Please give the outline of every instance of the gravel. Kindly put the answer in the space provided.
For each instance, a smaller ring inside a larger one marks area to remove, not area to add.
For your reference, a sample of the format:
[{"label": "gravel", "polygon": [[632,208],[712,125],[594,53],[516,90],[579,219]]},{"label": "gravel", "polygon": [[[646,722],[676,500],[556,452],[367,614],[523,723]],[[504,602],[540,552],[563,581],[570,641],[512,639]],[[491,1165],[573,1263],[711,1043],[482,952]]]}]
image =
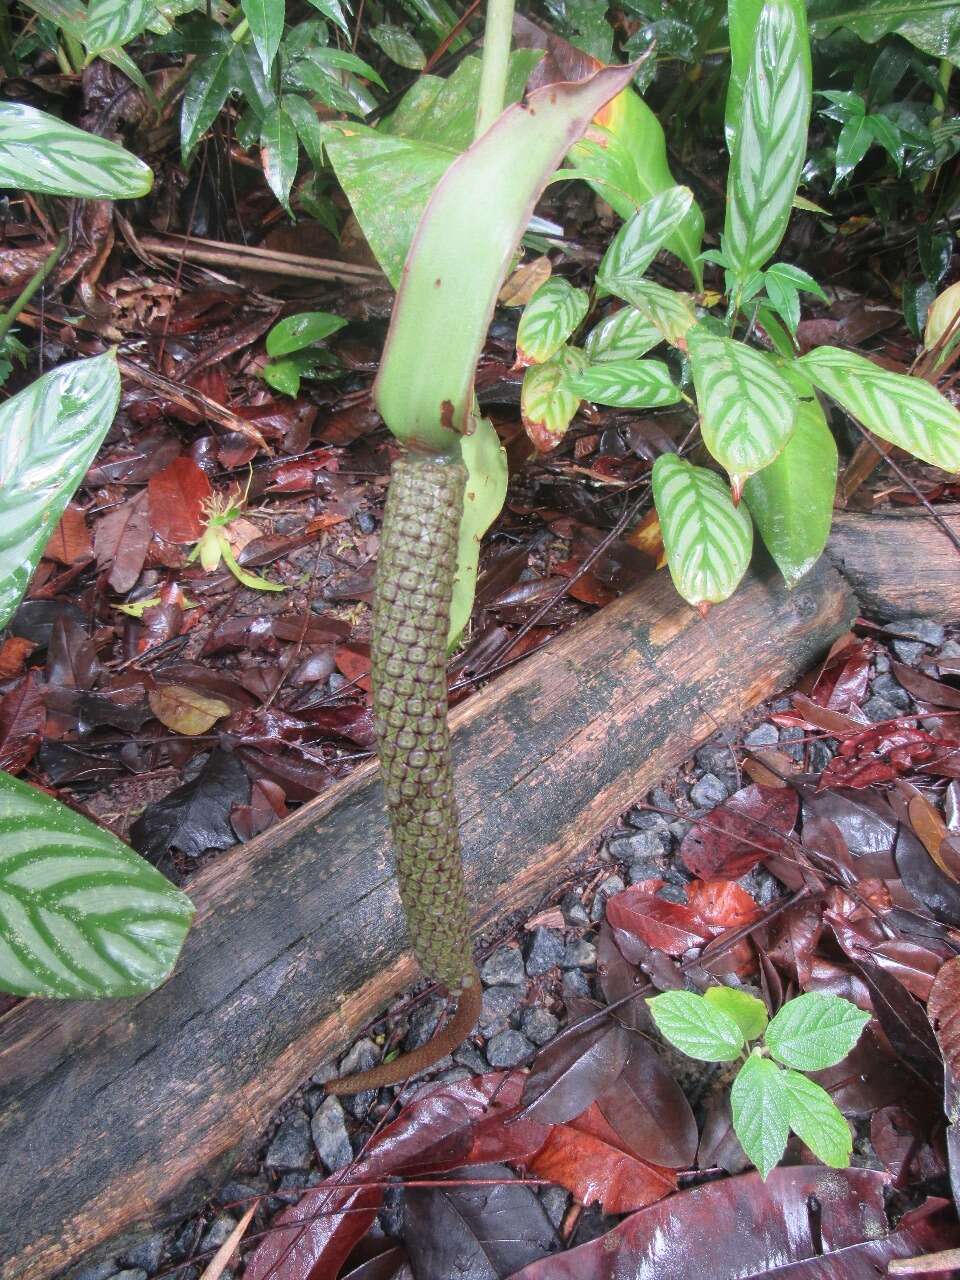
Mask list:
[{"label": "gravel", "polygon": [[571,997],[582,997],[589,998],[592,994],[588,977],[580,970],[570,970],[563,973],[562,986],[562,993],[565,998]]},{"label": "gravel", "polygon": [[512,984],[486,988],[483,993],[479,1024],[481,1031],[488,1035],[507,1027],[519,1009],[525,990]]},{"label": "gravel", "polygon": [[352,1146],[347,1132],[345,1111],[338,1097],[328,1096],[316,1112],[311,1123],[312,1140],[320,1160],[327,1171],[331,1172],[346,1167],[353,1158]]},{"label": "gravel", "polygon": [[768,722],[764,722],[745,735],[743,744],[750,749],[763,749],[777,746],[779,742],[779,732],[776,726]]},{"label": "gravel", "polygon": [[411,1052],[426,1044],[433,1035],[446,1008],[446,1001],[437,997],[429,1001],[414,1010],[410,1018],[409,1029],[402,1046],[404,1052]]},{"label": "gravel", "polygon": [[559,1019],[543,1007],[534,1006],[524,1010],[521,1019],[521,1027],[524,1035],[537,1046],[543,1046],[556,1035],[560,1027]]},{"label": "gravel", "polygon": [[[928,618],[908,618],[898,620],[887,625],[883,630],[889,634],[905,637],[931,647],[937,648],[944,644],[946,637],[944,626]],[[893,646],[896,650],[897,640]]]},{"label": "gravel", "polygon": [[524,960],[519,948],[511,946],[501,946],[486,959],[480,969],[481,981],[487,986],[507,984],[519,985],[525,983]]},{"label": "gravel", "polygon": [[279,1170],[308,1170],[311,1164],[312,1152],[310,1137],[310,1124],[305,1114],[299,1110],[295,1110],[285,1117],[270,1144],[265,1157],[265,1163],[268,1167]]},{"label": "gravel", "polygon": [[726,800],[730,793],[730,789],[725,782],[712,773],[706,773],[690,790],[690,800],[699,807],[706,808],[712,808]]},{"label": "gravel", "polygon": [[148,1237],[122,1255],[118,1260],[121,1266],[126,1269],[143,1270],[149,1275],[157,1270],[167,1244],[167,1232],[159,1232]]},{"label": "gravel", "polygon": [[871,722],[876,723],[887,720],[897,718],[901,713],[900,709],[884,697],[876,695],[868,699],[863,705],[863,710]]},{"label": "gravel", "polygon": [[201,1252],[214,1251],[224,1244],[236,1226],[236,1220],[230,1213],[222,1212],[215,1217],[201,1238],[199,1248]]},{"label": "gravel", "polygon": [[560,905],[561,910],[567,923],[575,927],[586,926],[589,922],[589,915],[578,892],[571,890],[566,893],[561,900]]},{"label": "gravel", "polygon": [[529,976],[534,977],[544,975],[559,964],[563,953],[563,941],[560,935],[553,931],[540,926],[535,929],[531,935],[526,950],[526,971]]},{"label": "gravel", "polygon": [[530,1060],[535,1052],[535,1047],[527,1037],[520,1032],[512,1029],[499,1032],[488,1041],[486,1055],[491,1067],[498,1069],[515,1067]]},{"label": "gravel", "polygon": [[622,891],[625,886],[624,882],[619,875],[611,875],[601,882],[597,887],[590,912],[590,920],[595,923],[599,922],[603,917],[607,899]]},{"label": "gravel", "polygon": [[[369,1069],[380,1061],[380,1055],[373,1041],[365,1037],[355,1043],[341,1061],[339,1072],[341,1078]],[[376,1098],[376,1090],[366,1090],[347,1099],[346,1108],[350,1114],[359,1119],[365,1115]]]},{"label": "gravel", "polygon": [[561,970],[580,969],[592,969],[596,967],[597,950],[596,945],[584,939],[576,939],[568,942],[564,948],[560,963]]}]

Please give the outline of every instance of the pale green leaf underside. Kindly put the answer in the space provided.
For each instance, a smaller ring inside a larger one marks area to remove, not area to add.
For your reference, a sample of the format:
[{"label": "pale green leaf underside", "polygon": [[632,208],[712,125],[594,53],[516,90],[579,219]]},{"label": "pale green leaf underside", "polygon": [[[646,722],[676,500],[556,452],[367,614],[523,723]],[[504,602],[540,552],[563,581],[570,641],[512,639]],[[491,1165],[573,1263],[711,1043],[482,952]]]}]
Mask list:
[{"label": "pale green leaf underside", "polygon": [[668,991],[646,1001],[660,1033],[672,1044],[689,1056],[706,1061],[731,1061],[738,1056],[744,1044],[743,1034],[737,1023],[725,1013],[713,1007],[701,996],[685,991]]},{"label": "pale green leaf underside", "polygon": [[568,381],[568,389],[582,399],[609,406],[629,408],[658,407],[676,403],[682,397],[679,389],[672,381],[669,370],[663,362],[654,360],[624,360],[603,362],[588,369]]},{"label": "pale green leaf underside", "polygon": [[831,1167],[844,1168],[849,1164],[852,1152],[852,1137],[849,1125],[826,1091],[819,1085],[794,1070],[785,1070],[781,1073],[790,1127],[821,1161]]},{"label": "pale green leaf underside", "polygon": [[817,993],[807,993],[790,1001],[781,1009],[768,1026],[765,1039],[766,1045],[777,1060],[800,1071],[822,1070],[839,1062],[854,1048],[870,1016],[845,999]]},{"label": "pale green leaf underside", "polygon": [[686,187],[672,186],[653,196],[620,228],[603,257],[597,276],[598,285],[610,292],[619,294],[621,285],[638,283],[662,247],[689,213],[693,205],[693,193]]},{"label": "pale green leaf underside", "polygon": [[624,306],[595,326],[590,332],[584,344],[585,353],[593,363],[640,358],[663,341],[663,334],[640,312],[631,306]]},{"label": "pale green leaf underside", "polygon": [[817,348],[797,362],[808,379],[869,430],[920,459],[949,472],[960,472],[960,413],[926,380],[884,370],[866,358],[838,348],[826,346]]},{"label": "pale green leaf underside", "polygon": [[172,969],[193,915],[192,903],[157,871],[115,837],[48,796],[4,773],[0,773],[0,988],[18,995],[84,999],[135,995],[155,988]]},{"label": "pale green leaf underside", "polygon": [[765,355],[734,339],[714,335],[701,330],[692,330],[688,336],[688,347],[701,420],[701,431],[706,447],[728,472],[735,486],[773,461],[786,444],[795,426],[798,395]]},{"label": "pale green leaf underside", "polygon": [[750,517],[744,508],[735,506],[723,481],[714,472],[690,464],[673,454],[663,454],[656,460],[653,471],[653,492],[671,576],[678,593],[691,605],[718,603],[728,598],[736,588],[749,565],[753,534]]},{"label": "pale green leaf underside", "polygon": [[151,188],[153,176],[149,167],[132,154],[113,142],[69,125],[46,113],[20,103],[0,103],[0,188],[14,188],[51,195],[93,199],[130,199],[145,195]]},{"label": "pale green leaf underside", "polygon": [[0,406],[0,626],[4,626],[18,605],[61,514],[86,473],[116,413],[120,392],[120,381],[115,356],[110,352],[98,357],[66,364],[38,379]]},{"label": "pale green leaf underside", "polygon": [[781,1070],[768,1059],[751,1055],[738,1074],[731,1089],[731,1107],[734,1130],[745,1152],[765,1180],[782,1157],[789,1134],[786,1095],[784,1089]]},{"label": "pale green leaf underside", "polygon": [[572,334],[587,313],[590,298],[585,290],[573,288],[564,278],[553,277],[539,288],[524,308],[517,330],[517,359],[520,364],[540,364],[552,357]]}]

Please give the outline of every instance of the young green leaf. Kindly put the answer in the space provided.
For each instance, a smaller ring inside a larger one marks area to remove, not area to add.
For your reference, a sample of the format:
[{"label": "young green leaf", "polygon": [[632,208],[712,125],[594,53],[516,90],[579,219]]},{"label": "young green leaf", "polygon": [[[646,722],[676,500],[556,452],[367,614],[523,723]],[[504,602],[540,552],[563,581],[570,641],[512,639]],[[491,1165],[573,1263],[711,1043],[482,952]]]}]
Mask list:
[{"label": "young green leaf", "polygon": [[548,453],[560,443],[580,405],[580,397],[569,390],[568,382],[586,367],[586,357],[574,348],[564,348],[545,363],[528,367],[525,372],[521,390],[521,416],[525,430],[539,451]]},{"label": "young green leaf", "polygon": [[266,344],[267,354],[272,357],[279,357],[304,348],[321,341],[340,330],[347,324],[346,320],[331,313],[319,312],[303,312],[286,317],[275,325],[267,335]]},{"label": "young green leaf", "polygon": [[487,418],[477,420],[476,430],[464,437],[462,444],[462,458],[468,473],[458,541],[458,557],[451,604],[448,648],[452,648],[470,619],[475,593],[481,539],[502,508],[507,491],[508,469],[506,453],[492,424]]},{"label": "young green leaf", "polygon": [[838,466],[837,446],[819,404],[815,399],[800,399],[796,428],[783,450],[769,465],[749,478],[744,487],[744,500],[765,544],[789,587],[794,587],[812,567],[825,548],[832,521]]},{"label": "young green leaf", "polygon": [[651,281],[644,280],[631,285],[624,285],[621,296],[658,330],[663,339],[673,346],[680,346],[689,330],[696,324],[696,313],[691,295],[663,287]]},{"label": "young green leaf", "polygon": [[581,399],[608,406],[632,408],[657,407],[675,403],[681,399],[681,393],[671,379],[669,368],[662,362],[653,360],[624,360],[604,362],[587,369],[568,381],[567,388]]},{"label": "young green leaf", "polygon": [[370,37],[393,62],[402,67],[412,70],[422,70],[426,64],[426,55],[413,36],[404,28],[391,24],[381,23],[370,28],[368,32]]},{"label": "young green leaf", "polygon": [[726,1013],[712,1006],[703,997],[687,991],[674,990],[646,1000],[656,1025],[664,1038],[688,1056],[710,1062],[731,1061],[738,1056],[744,1045],[743,1033],[737,1022]]},{"label": "young green leaf", "polygon": [[800,1073],[792,1070],[785,1070],[780,1073],[787,1104],[787,1113],[790,1127],[822,1162],[833,1168],[846,1168],[849,1164],[852,1152],[852,1135],[847,1121],[823,1088]]},{"label": "young green leaf", "polygon": [[871,1016],[841,997],[808,992],[787,1002],[772,1020],[767,1028],[765,1043],[774,1057],[785,1065],[803,1071],[816,1071],[835,1065],[852,1051]]},{"label": "young green leaf", "polygon": [[749,564],[753,536],[751,519],[745,508],[735,506],[721,478],[713,472],[693,465],[673,454],[663,454],[655,461],[652,478],[654,498],[671,576],[678,593],[690,604],[701,608],[727,599],[737,587]]},{"label": "young green leaf", "polygon": [[118,144],[67,124],[55,117],[27,105],[5,102],[0,104],[0,186],[52,195],[91,199],[131,199],[145,195],[151,188],[153,176],[147,165]]},{"label": "young green leaf", "polygon": [[576,289],[561,277],[551,277],[536,291],[524,309],[517,329],[517,366],[522,367],[533,364],[541,364],[550,359],[568,339],[586,315],[590,297],[585,290]]},{"label": "young green leaf", "polygon": [[285,0],[241,0],[241,6],[248,23],[265,75],[269,74],[283,34],[285,19]]},{"label": "young green leaf", "polygon": [[154,989],[174,965],[193,914],[192,903],[157,871],[111,834],[47,795],[5,773],[0,773],[0,942],[0,989],[19,995],[79,999],[132,996]]},{"label": "young green leaf", "polygon": [[725,986],[709,987],[703,996],[711,1006],[728,1014],[740,1027],[745,1039],[749,1041],[761,1037],[768,1022],[767,1008],[762,1001],[746,992]]},{"label": "young green leaf", "polygon": [[54,528],[89,467],[114,418],[119,401],[120,381],[113,351],[100,356],[63,365],[38,379],[0,406],[0,626],[5,625],[19,603]]},{"label": "young green leaf", "polygon": [[597,283],[608,292],[622,296],[621,290],[624,285],[636,284],[641,280],[654,258],[674,231],[685,219],[693,205],[693,194],[687,187],[673,186],[657,194],[643,204],[631,218],[620,228],[603,257],[597,275]]},{"label": "young green leaf", "polygon": [[843,126],[837,141],[835,162],[836,168],[834,181],[831,188],[831,193],[835,191],[841,182],[851,173],[864,157],[867,151],[875,140],[875,136],[869,124],[867,116],[853,115]]},{"label": "young green leaf", "polygon": [[783,1072],[770,1060],[754,1054],[750,1056],[739,1072],[731,1088],[731,1107],[734,1130],[746,1154],[756,1167],[764,1182],[783,1155],[789,1134],[788,1107],[783,1082]]},{"label": "young green leaf", "polygon": [[740,122],[737,126],[728,179],[724,245],[734,276],[742,284],[776,252],[787,226],[805,154],[811,104],[811,69],[804,0],[766,0],[757,23],[752,62],[744,86]]},{"label": "young green leaf", "polygon": [[772,462],[788,441],[795,427],[797,412],[797,396],[790,384],[767,356],[734,339],[713,335],[698,327],[688,334],[688,348],[701,418],[701,430],[705,446],[729,473],[735,494],[739,493],[745,480]]},{"label": "young green leaf", "polygon": [[293,121],[282,103],[273,107],[265,116],[261,129],[261,161],[267,182],[280,204],[289,211],[289,194],[297,173],[299,154],[298,134]]},{"label": "young green leaf", "polygon": [[662,332],[634,307],[624,306],[602,321],[591,330],[584,344],[584,351],[592,363],[635,359],[643,356],[663,340]]},{"label": "young green leaf", "polygon": [[922,379],[887,371],[862,356],[834,347],[825,346],[814,349],[798,362],[800,369],[813,384],[837,402],[852,416],[877,435],[923,460],[950,472],[960,471],[960,413],[929,383]]}]

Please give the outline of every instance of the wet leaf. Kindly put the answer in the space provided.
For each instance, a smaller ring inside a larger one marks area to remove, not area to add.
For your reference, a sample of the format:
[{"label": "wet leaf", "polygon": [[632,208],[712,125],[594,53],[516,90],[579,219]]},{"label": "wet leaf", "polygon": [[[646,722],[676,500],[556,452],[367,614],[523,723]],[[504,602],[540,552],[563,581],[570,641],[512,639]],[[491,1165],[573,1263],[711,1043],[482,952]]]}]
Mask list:
[{"label": "wet leaf", "polygon": [[927,1006],[927,1015],[934,1028],[945,1062],[955,1078],[960,1079],[960,957],[954,957],[939,970],[932,986]]},{"label": "wet leaf", "polygon": [[74,127],[56,117],[21,103],[5,102],[0,105],[0,186],[39,192],[58,197],[69,196],[93,200],[129,199],[146,195],[151,188],[153,176],[149,167],[131,153],[108,139]]},{"label": "wet leaf", "polygon": [[68,504],[61,516],[53,535],[44,550],[44,556],[68,566],[84,562],[92,558],[93,552],[83,509],[73,504]]},{"label": "wet leaf", "polygon": [[597,1099],[599,1109],[618,1137],[618,1145],[646,1162],[673,1170],[691,1167],[697,1148],[697,1125],[687,1098],[651,1041],[638,1036],[633,1039],[627,1061],[617,1082]]},{"label": "wet leaf", "polygon": [[585,353],[593,364],[614,361],[639,359],[663,340],[660,331],[635,308],[626,305],[603,320],[591,330],[584,344]]},{"label": "wet leaf", "polygon": [[148,700],[154,715],[167,727],[178,733],[192,736],[206,734],[217,720],[230,714],[231,707],[220,700],[201,693],[185,685],[165,684],[148,691]]},{"label": "wet leaf", "polygon": [[209,479],[192,458],[182,455],[163,470],[151,476],[148,483],[150,521],[153,529],[164,540],[175,543],[195,542],[201,537],[206,526],[204,508],[213,495]]},{"label": "wet leaf", "polygon": [[744,1037],[747,1041],[756,1039],[762,1036],[768,1021],[768,1015],[764,1002],[746,992],[725,986],[709,987],[703,994],[707,1003],[729,1015],[740,1027]]},{"label": "wet leaf", "polygon": [[0,699],[0,768],[12,774],[18,774],[31,762],[40,746],[43,736],[46,720],[46,710],[35,672],[29,672],[17,685]]},{"label": "wet leaf", "polygon": [[734,1130],[746,1154],[765,1181],[783,1156],[789,1134],[788,1104],[783,1071],[770,1059],[751,1054],[736,1076],[731,1089],[731,1107]]},{"label": "wet leaf", "polygon": [[916,901],[924,906],[938,920],[948,925],[960,926],[960,884],[942,870],[918,840],[912,836],[909,840],[899,838],[895,852],[896,867],[907,889]]},{"label": "wet leaf", "polygon": [[157,859],[174,847],[189,857],[198,857],[209,849],[226,849],[237,842],[230,823],[230,813],[234,806],[248,802],[250,791],[248,776],[237,756],[218,747],[214,750],[196,778],[181,785],[163,799],[149,805],[131,827],[130,836],[134,847],[148,858]]},{"label": "wet leaf", "polygon": [[297,351],[323,340],[342,329],[348,322],[335,314],[320,312],[302,312],[284,318],[271,329],[266,339],[266,351],[269,356],[278,357]]},{"label": "wet leaf", "polygon": [[852,1151],[852,1134],[848,1124],[826,1091],[813,1081],[796,1071],[787,1070],[780,1073],[790,1127],[822,1162],[833,1168],[845,1168],[850,1162]]},{"label": "wet leaf", "polygon": [[743,1032],[737,1022],[723,1011],[712,1006],[701,996],[690,991],[668,991],[646,1000],[658,1029],[667,1040],[688,1056],[710,1062],[722,1062],[731,1061],[738,1057],[744,1046]]},{"label": "wet leaf", "polygon": [[737,879],[746,874],[765,858],[789,853],[789,846],[785,838],[794,830],[799,810],[799,799],[793,788],[775,788],[753,784],[738,792],[708,814],[703,821],[694,825],[684,838],[680,850],[681,859],[691,872],[707,879],[718,878]]},{"label": "wet leaf", "polygon": [[772,1020],[766,1030],[765,1043],[774,1058],[786,1065],[804,1071],[823,1070],[842,1060],[854,1048],[870,1016],[848,1001],[835,996],[807,993],[787,1002]]},{"label": "wet leaf", "polygon": [[589,1018],[583,1027],[575,1025],[567,1029],[537,1055],[524,1087],[522,1115],[544,1123],[562,1123],[581,1114],[617,1081],[626,1063],[630,1048],[630,1034],[618,1023],[606,1018],[596,1022]]},{"label": "wet leaf", "polygon": [[681,398],[680,390],[674,383],[667,367],[663,362],[652,360],[608,360],[585,370],[568,380],[568,389],[581,399],[598,404],[627,408],[658,407],[675,403]]},{"label": "wet leaf", "polygon": [[106,512],[98,521],[94,535],[94,549],[98,566],[101,570],[109,567],[108,582],[114,591],[122,594],[130,590],[138,580],[144,564],[151,536],[148,490],[144,489],[113,510]]},{"label": "wet leaf", "polygon": [[639,883],[610,898],[606,904],[606,918],[614,929],[623,930],[641,939],[646,945],[664,951],[667,955],[679,956],[689,950],[703,945],[712,932],[703,926],[689,906],[671,902],[655,896],[656,890],[662,887],[663,881],[654,880]]},{"label": "wet leaf", "polygon": [[897,979],[869,959],[864,958],[857,961],[857,968],[867,986],[875,1015],[898,1057],[925,1083],[938,1092],[943,1088],[943,1070],[940,1052],[928,1019],[920,1005]]},{"label": "wet leaf", "polygon": [[693,196],[688,187],[674,186],[659,192],[643,203],[619,230],[606,251],[597,272],[597,283],[607,292],[624,297],[623,288],[638,285],[657,254],[682,222],[688,221],[693,205]]},{"label": "wet leaf", "polygon": [[587,313],[589,297],[584,289],[576,289],[561,277],[552,277],[538,289],[524,309],[517,330],[517,367],[523,367],[546,362],[567,342]]}]

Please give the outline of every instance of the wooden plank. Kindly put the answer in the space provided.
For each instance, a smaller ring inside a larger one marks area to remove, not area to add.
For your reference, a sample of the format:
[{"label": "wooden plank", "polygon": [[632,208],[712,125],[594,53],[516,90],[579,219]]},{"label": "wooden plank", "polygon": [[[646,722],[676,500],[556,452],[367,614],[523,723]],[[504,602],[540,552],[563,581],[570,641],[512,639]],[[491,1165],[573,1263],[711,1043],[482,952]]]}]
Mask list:
[{"label": "wooden plank", "polygon": [[[860,601],[865,613],[883,621],[916,616],[931,617],[947,623],[960,620],[960,553],[936,522],[921,508],[908,508],[887,512],[861,513],[837,510],[827,551],[833,563],[844,574]],[[960,506],[941,506],[936,509],[956,537],[960,538]]]},{"label": "wooden plank", "polygon": [[[86,1258],[122,1250],[122,1241],[194,1208],[224,1179],[231,1161],[258,1134],[278,1104],[417,976],[405,942],[376,770],[371,764],[255,841],[210,863],[189,886],[199,911],[177,971],[162,989],[138,1001],[21,1004],[0,1023],[0,1232],[3,1280],[43,1280]],[[776,575],[748,577],[734,599],[702,619],[681,603],[663,573],[573,629],[452,713],[466,860],[478,931],[495,924],[502,913],[535,904],[568,861],[590,846],[630,803],[691,754],[699,743],[799,677],[852,621],[857,604],[834,570],[822,562],[795,592],[786,592]]]}]

